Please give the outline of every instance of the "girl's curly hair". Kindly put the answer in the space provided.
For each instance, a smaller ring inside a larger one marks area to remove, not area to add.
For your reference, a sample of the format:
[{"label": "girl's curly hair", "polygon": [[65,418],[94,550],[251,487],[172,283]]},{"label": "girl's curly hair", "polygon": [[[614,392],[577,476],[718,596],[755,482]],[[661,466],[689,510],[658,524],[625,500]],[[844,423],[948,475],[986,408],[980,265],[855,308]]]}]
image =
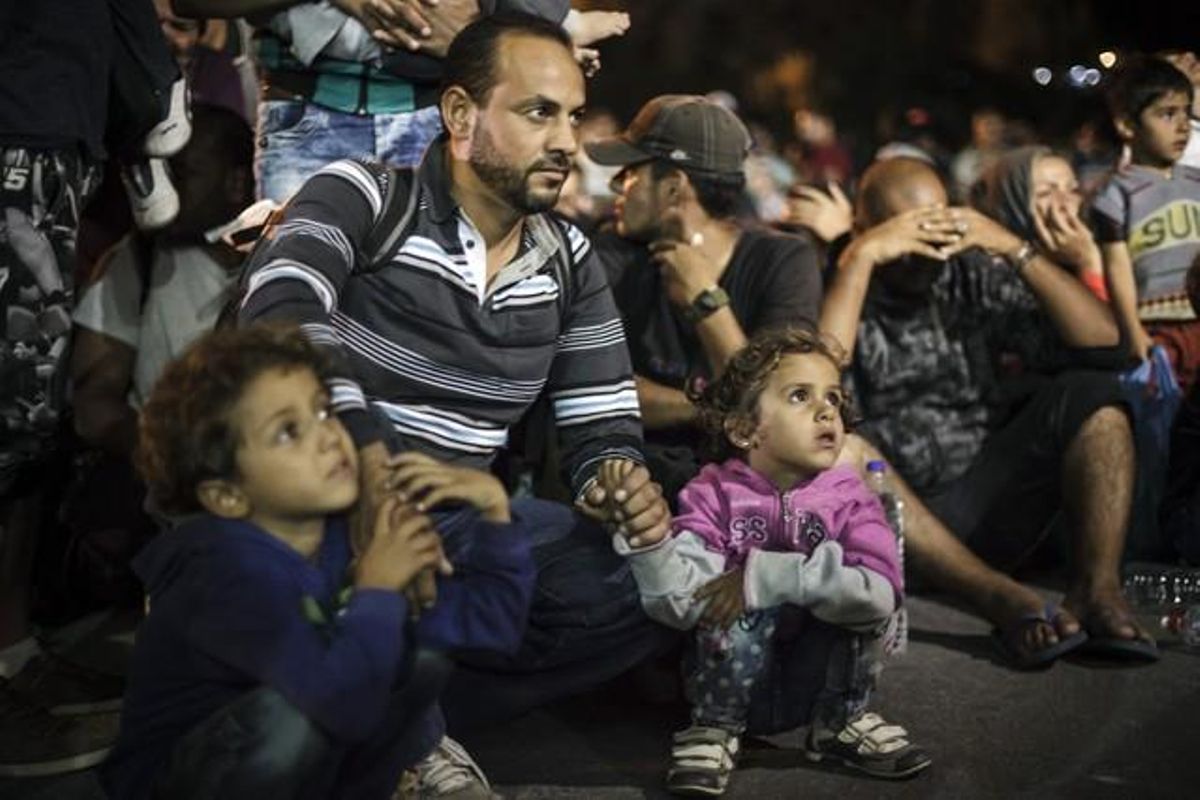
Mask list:
[{"label": "girl's curly hair", "polygon": [[195,490],[204,480],[237,477],[236,456],[241,434],[230,418],[230,411],[253,380],[268,369],[310,368],[322,380],[331,375],[330,363],[295,326],[255,325],[246,328],[217,330],[203,336],[164,369],[141,412],[135,462],[156,504],[169,513],[185,514],[202,510]]},{"label": "girl's curly hair", "polygon": [[[729,440],[726,431],[726,421],[733,418],[757,419],[759,399],[769,377],[784,355],[816,353],[829,359],[841,373],[847,361],[843,348],[834,341],[823,336],[812,327],[788,327],[768,330],[755,336],[731,358],[720,378],[707,385],[701,393],[690,398],[698,406],[701,424],[709,436],[709,457],[720,460],[738,452]],[[856,419],[848,398],[839,409],[846,430],[851,429]]]}]

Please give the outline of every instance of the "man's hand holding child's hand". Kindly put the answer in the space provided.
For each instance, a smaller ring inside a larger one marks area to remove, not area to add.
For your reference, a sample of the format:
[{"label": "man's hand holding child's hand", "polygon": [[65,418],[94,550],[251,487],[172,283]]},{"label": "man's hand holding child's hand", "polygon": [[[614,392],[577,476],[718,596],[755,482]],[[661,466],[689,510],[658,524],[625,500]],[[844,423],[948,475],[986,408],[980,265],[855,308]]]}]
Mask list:
[{"label": "man's hand holding child's hand", "polygon": [[635,548],[647,547],[658,543],[668,534],[670,525],[670,512],[658,484],[651,480],[649,472],[645,467],[627,459],[616,458],[606,460],[601,464],[595,480],[577,504],[577,508],[587,516],[611,525]]}]

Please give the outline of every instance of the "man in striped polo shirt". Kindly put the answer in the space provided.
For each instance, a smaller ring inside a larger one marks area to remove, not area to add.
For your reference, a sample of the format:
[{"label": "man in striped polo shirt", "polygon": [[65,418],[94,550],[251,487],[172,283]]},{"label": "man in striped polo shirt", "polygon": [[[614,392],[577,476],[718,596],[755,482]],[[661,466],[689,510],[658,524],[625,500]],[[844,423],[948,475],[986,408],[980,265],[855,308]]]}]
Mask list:
[{"label": "man in striped polo shirt", "polygon": [[[390,263],[368,273],[358,262],[366,236],[382,209],[388,173],[354,161],[335,162],[314,175],[297,194],[272,242],[253,259],[240,312],[242,322],[283,319],[299,322],[314,341],[334,349],[349,369],[332,387],[333,404],[361,450],[365,494],[379,496],[379,486],[389,481],[389,454],[412,449],[450,462],[486,467],[508,442],[510,428],[540,396],[548,396],[557,425],[565,475],[585,515],[609,523],[636,545],[640,534],[667,526],[669,513],[641,461],[641,429],[637,395],[621,323],[598,259],[576,227],[548,215],[568,174],[584,99],[583,77],[561,28],[534,17],[497,15],[469,25],[451,45],[440,107],[446,134],[431,146],[415,175],[419,199],[404,242]],[[465,669],[445,697],[450,723],[499,717],[615,676],[655,650],[664,634],[643,616],[631,576],[598,526],[559,504],[518,499],[514,512],[534,522],[539,587],[522,651],[502,667],[506,677]]]}]

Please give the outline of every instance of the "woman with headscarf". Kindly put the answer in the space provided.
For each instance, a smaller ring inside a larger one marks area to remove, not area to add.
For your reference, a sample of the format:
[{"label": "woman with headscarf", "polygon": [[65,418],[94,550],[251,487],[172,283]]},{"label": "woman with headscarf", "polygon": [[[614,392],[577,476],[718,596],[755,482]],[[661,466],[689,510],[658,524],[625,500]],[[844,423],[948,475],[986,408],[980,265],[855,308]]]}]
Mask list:
[{"label": "woman with headscarf", "polygon": [[1039,247],[1047,257],[1074,272],[1089,289],[1103,300],[1108,301],[1101,254],[1089,228],[1079,217],[1082,199],[1077,178],[1069,162],[1046,147],[1028,146],[1010,151],[996,161],[972,188],[972,204],[981,211]]}]

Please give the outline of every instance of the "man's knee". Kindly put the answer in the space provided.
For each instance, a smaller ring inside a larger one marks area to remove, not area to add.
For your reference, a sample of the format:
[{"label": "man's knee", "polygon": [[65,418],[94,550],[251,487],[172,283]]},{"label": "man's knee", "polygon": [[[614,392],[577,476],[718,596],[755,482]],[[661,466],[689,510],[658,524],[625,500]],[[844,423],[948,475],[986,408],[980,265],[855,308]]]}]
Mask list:
[{"label": "man's knee", "polygon": [[1076,438],[1095,436],[1110,437],[1114,443],[1123,441],[1132,443],[1132,428],[1128,411],[1125,407],[1117,405],[1106,405],[1097,409],[1085,419],[1078,432]]}]

